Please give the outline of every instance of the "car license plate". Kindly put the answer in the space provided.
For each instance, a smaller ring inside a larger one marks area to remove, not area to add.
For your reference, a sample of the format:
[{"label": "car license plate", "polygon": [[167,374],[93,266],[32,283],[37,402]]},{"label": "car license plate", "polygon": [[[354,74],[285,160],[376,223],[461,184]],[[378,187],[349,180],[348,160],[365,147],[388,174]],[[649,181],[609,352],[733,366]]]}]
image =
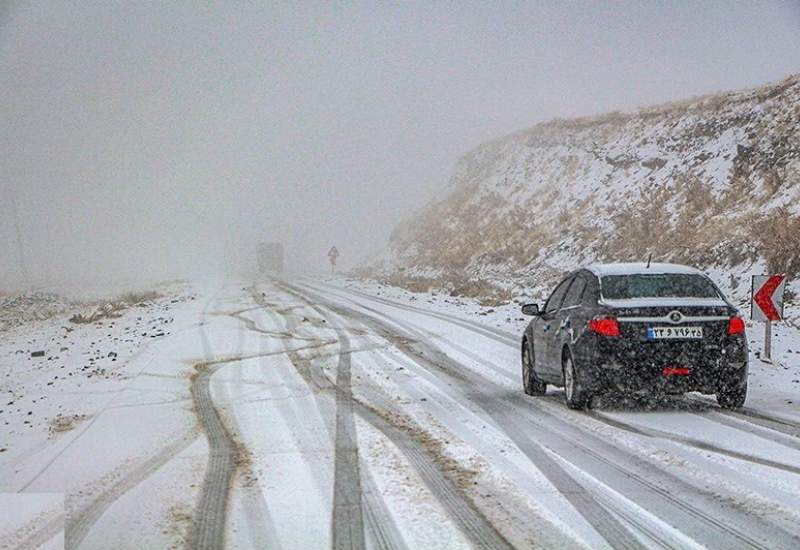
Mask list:
[{"label": "car license plate", "polygon": [[649,340],[674,339],[703,339],[703,327],[648,327],[647,332],[647,336]]}]

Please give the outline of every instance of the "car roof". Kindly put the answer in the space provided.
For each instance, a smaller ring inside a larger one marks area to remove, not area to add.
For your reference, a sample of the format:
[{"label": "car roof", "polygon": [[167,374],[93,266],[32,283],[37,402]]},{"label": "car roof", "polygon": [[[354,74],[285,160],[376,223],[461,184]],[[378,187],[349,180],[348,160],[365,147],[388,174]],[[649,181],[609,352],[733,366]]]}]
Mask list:
[{"label": "car roof", "polygon": [[648,264],[644,262],[637,263],[621,263],[593,264],[586,267],[587,270],[599,277],[612,275],[661,274],[692,274],[703,275],[703,272],[695,268],[679,264],[665,263],[654,263]]}]

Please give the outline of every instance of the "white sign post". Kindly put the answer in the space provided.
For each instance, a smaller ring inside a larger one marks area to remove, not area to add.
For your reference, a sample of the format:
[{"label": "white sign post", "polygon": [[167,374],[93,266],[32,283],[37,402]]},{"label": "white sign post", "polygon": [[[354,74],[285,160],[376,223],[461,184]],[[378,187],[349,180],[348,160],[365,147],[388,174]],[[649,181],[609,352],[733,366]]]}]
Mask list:
[{"label": "white sign post", "polygon": [[779,321],[783,319],[783,312],[784,292],[786,284],[786,274],[776,275],[756,275],[752,277],[751,298],[751,319],[765,322],[765,334],[763,355],[767,360],[771,360],[771,346],[772,334],[771,325],[773,321]]}]

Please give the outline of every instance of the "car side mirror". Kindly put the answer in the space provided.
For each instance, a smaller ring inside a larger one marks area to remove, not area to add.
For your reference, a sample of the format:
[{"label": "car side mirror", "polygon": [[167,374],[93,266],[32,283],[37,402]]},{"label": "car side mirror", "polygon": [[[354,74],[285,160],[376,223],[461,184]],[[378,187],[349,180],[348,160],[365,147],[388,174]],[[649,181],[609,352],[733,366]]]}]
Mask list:
[{"label": "car side mirror", "polygon": [[522,306],[521,310],[524,315],[533,316],[539,316],[540,312],[538,304],[533,303],[531,304],[526,304]]}]

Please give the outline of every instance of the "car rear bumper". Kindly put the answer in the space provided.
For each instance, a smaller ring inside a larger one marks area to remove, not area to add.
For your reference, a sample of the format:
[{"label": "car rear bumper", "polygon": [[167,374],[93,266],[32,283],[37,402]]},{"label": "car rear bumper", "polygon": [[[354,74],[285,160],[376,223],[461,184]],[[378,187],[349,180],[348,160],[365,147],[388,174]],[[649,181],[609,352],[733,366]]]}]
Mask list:
[{"label": "car rear bumper", "polygon": [[635,393],[682,393],[692,391],[715,393],[722,389],[746,385],[747,380],[748,356],[745,340],[732,338],[718,346],[707,345],[653,345],[646,342],[630,343],[609,341],[599,342],[584,348],[583,353],[576,351],[576,357],[580,362],[581,383],[586,387]]}]

